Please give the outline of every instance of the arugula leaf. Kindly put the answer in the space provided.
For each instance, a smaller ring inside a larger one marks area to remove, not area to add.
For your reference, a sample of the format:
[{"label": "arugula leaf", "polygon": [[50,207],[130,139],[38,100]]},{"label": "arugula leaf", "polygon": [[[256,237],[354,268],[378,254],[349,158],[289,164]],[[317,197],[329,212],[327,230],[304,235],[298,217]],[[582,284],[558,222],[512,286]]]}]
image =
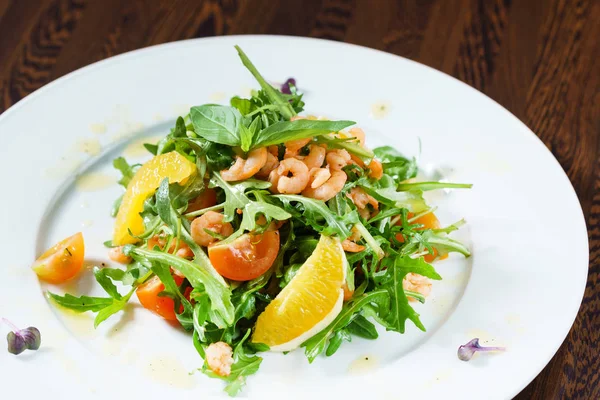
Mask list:
[{"label": "arugula leaf", "polygon": [[211,303],[210,317],[213,323],[221,328],[232,325],[234,315],[234,308],[231,302],[231,291],[222,276],[216,272],[205,252],[195,243],[190,234],[190,222],[176,211],[171,204],[168,179],[164,179],[156,193],[156,207],[160,217],[163,221],[173,232],[176,237],[180,237],[188,245],[195,255],[193,262],[181,258],[174,255],[152,250],[147,250],[129,245],[123,249],[126,254],[136,255],[146,259],[150,264],[161,263],[171,266],[181,272],[189,281],[194,288],[199,289],[203,287],[210,299]]},{"label": "arugula leaf", "polygon": [[[310,226],[317,231],[325,235],[330,235],[337,234],[342,241],[347,238],[351,234],[349,226],[351,226],[358,222],[358,214],[354,211],[347,213],[342,217],[335,214],[331,211],[323,201],[313,199],[298,195],[275,195],[270,197],[279,199],[283,203],[284,209],[296,217],[302,220],[304,224]],[[294,201],[296,205],[292,205]]]},{"label": "arugula leaf", "polygon": [[373,340],[378,338],[378,333],[373,323],[368,320],[362,315],[358,314],[354,318],[348,325],[346,329],[348,333],[367,339]]},{"label": "arugula leaf", "polygon": [[390,146],[383,146],[373,149],[374,154],[382,163],[383,169],[385,173],[393,177],[396,182],[413,178],[417,175],[418,169],[415,157],[409,160],[394,148]]},{"label": "arugula leaf", "polygon": [[267,227],[272,219],[279,221],[287,220],[293,216],[280,207],[265,202],[251,201],[243,207],[243,216],[242,221],[238,230],[228,237],[220,242],[223,245],[230,243],[241,235],[246,231],[256,231],[257,229],[256,220],[261,213],[267,220],[266,225]]},{"label": "arugula leaf", "polygon": [[325,354],[328,357],[334,354],[339,348],[344,341],[351,342],[351,337],[347,329],[341,329],[336,331],[330,339],[326,349]]},{"label": "arugula leaf", "polygon": [[363,307],[369,304],[379,304],[383,310],[389,301],[389,296],[386,291],[381,289],[369,292],[353,299],[344,305],[339,315],[331,322],[329,326],[306,341],[301,346],[305,348],[305,355],[307,356],[309,363],[313,363],[317,356],[323,353],[329,344],[331,339],[335,333],[343,329],[356,317]]},{"label": "arugula leaf", "polygon": [[180,213],[174,208],[171,202],[169,182],[166,177],[161,183],[155,195],[156,201],[156,209],[160,218],[172,231],[175,237],[181,238],[190,248],[193,252],[195,256],[194,261],[202,270],[210,275],[219,283],[223,286],[228,287],[222,276],[213,268],[207,255],[193,239],[190,233],[190,221],[182,217]]},{"label": "arugula leaf", "polygon": [[200,106],[192,107],[190,111],[190,117],[196,134],[203,138],[212,142],[233,146],[240,146],[240,141],[241,127],[243,123],[243,119],[238,109],[226,106],[209,104]]},{"label": "arugula leaf", "polygon": [[114,300],[113,298],[83,296],[77,297],[67,293],[62,296],[53,293],[49,291],[47,291],[48,296],[59,305],[63,307],[79,313],[89,311],[97,312],[113,304]]},{"label": "arugula leaf", "polygon": [[378,315],[378,321],[382,323],[388,330],[393,330],[401,333],[405,333],[405,323],[408,318],[421,330],[425,332],[425,328],[419,318],[419,314],[410,306],[406,295],[403,288],[402,282],[408,273],[413,273],[427,277],[436,280],[440,280],[441,276],[435,271],[432,265],[424,261],[422,257],[414,259],[407,256],[392,256],[382,261],[382,264],[387,266],[386,270],[375,274],[374,278],[378,288],[386,290],[390,299],[389,304],[389,310]]},{"label": "arugula leaf", "polygon": [[142,165],[138,164],[129,165],[124,157],[119,157],[113,160],[113,166],[122,173],[122,178],[117,182],[125,188],[126,188],[138,169]]},{"label": "arugula leaf", "polygon": [[428,209],[428,207],[424,199],[420,190],[402,191],[397,191],[393,188],[386,188],[374,189],[371,187],[365,186],[361,186],[366,192],[382,203],[398,208],[405,208],[414,213],[418,213]]},{"label": "arugula leaf", "polygon": [[107,273],[109,269],[101,269],[97,267],[93,267],[93,272],[96,280],[107,293],[113,298],[117,300],[121,300],[122,298],[121,294],[120,294],[110,278]]},{"label": "arugula leaf", "polygon": [[406,191],[417,190],[426,191],[442,189],[461,188],[472,188],[472,184],[451,183],[439,182],[416,182],[414,183],[400,183],[396,186],[398,191]]},{"label": "arugula leaf", "polygon": [[130,292],[119,300],[114,299],[112,304],[100,310],[96,316],[94,323],[94,328],[97,328],[99,325],[101,323],[116,313],[124,309],[127,303],[134,292],[135,291],[135,287],[130,290]]},{"label": "arugula leaf", "polygon": [[124,194],[120,196],[119,196],[114,202],[111,208],[110,215],[110,216],[114,218],[118,213],[120,207],[124,196]]},{"label": "arugula leaf", "polygon": [[143,283],[148,277],[148,273],[150,269],[144,265],[136,261],[132,263],[128,264],[125,270],[118,268],[108,268],[106,267],[101,269],[102,274],[108,277],[114,281],[120,281],[124,285],[134,285]]},{"label": "arugula leaf", "polygon": [[230,184],[230,183],[223,180],[219,173],[215,171],[212,175],[211,180],[212,185],[221,187],[224,191],[226,196],[226,200],[224,210],[225,220],[223,221],[228,222],[232,221],[238,208],[243,210],[245,206],[252,201],[245,193],[247,189],[265,189],[269,188],[271,184],[269,182],[252,179]]},{"label": "arugula leaf", "polygon": [[470,251],[465,245],[458,241],[450,238],[442,234],[438,234],[431,230],[423,232],[423,239],[436,249],[440,255],[444,255],[450,252],[457,252],[467,257],[471,255]]},{"label": "arugula leaf", "polygon": [[[168,265],[157,263],[152,263],[152,270],[164,285],[164,291],[158,296],[167,296],[174,300],[176,315],[183,328],[187,330],[191,330],[193,326],[192,317],[193,307],[183,294],[176,283],[171,273],[170,268]],[[183,307],[183,312],[178,312],[181,304]]]},{"label": "arugula leaf", "polygon": [[292,117],[296,115],[296,113],[286,98],[281,92],[271,86],[263,77],[240,47],[236,45],[235,47],[243,64],[251,73],[260,85],[272,104],[277,105],[283,117],[288,120]]},{"label": "arugula leaf", "polygon": [[280,121],[273,124],[262,130],[256,136],[252,148],[264,147],[289,141],[318,136],[328,134],[332,132],[337,132],[350,126],[356,123],[352,121],[327,121],[302,119],[293,121]]},{"label": "arugula leaf", "polygon": [[220,379],[228,382],[224,390],[231,396],[236,396],[241,390],[246,383],[247,376],[254,374],[258,371],[263,358],[258,356],[253,353],[249,346],[245,346],[246,341],[250,335],[251,331],[249,328],[245,335],[235,347],[233,353],[234,363],[231,367],[231,372],[229,376],[224,377],[216,374],[209,369],[207,363],[205,362],[202,368],[202,372],[211,377]]},{"label": "arugula leaf", "polygon": [[208,271],[208,267],[214,270],[210,264],[206,265],[200,265],[196,262],[192,262],[174,255],[153,250],[148,250],[127,245],[124,251],[127,254],[147,259],[153,266],[157,263],[169,265],[181,272],[189,281],[194,288],[204,288],[210,299],[211,303],[211,317],[214,323],[221,328],[231,325],[234,319],[234,307],[231,301],[231,292],[227,286],[215,277],[212,273]]},{"label": "arugula leaf", "polygon": [[102,322],[119,311],[123,310],[128,301],[135,290],[133,287],[128,294],[119,299],[111,298],[94,297],[84,296],[76,297],[70,294],[66,294],[63,296],[57,295],[48,291],[48,296],[56,303],[61,306],[79,313],[88,311],[97,312],[94,322],[95,329]]},{"label": "arugula leaf", "polygon": [[443,233],[448,234],[459,229],[462,226],[466,224],[466,220],[462,219],[444,228],[434,229],[432,229],[433,232],[437,234]]}]

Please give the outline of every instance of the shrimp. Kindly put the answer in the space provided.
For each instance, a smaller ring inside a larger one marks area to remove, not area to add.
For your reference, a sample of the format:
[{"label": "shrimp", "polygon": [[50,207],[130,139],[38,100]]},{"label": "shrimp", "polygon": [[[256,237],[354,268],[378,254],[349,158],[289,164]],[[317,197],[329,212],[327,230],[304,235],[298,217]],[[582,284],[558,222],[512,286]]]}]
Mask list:
[{"label": "shrimp", "polygon": [[272,193],[279,194],[278,187],[279,180],[281,177],[277,172],[278,168],[276,168],[271,171],[269,175],[268,180],[271,184],[271,186],[269,189]]},{"label": "shrimp", "polygon": [[321,168],[325,160],[326,153],[326,149],[320,146],[316,145],[310,145],[309,147],[310,151],[308,155],[303,159],[303,161],[309,170],[315,168]]},{"label": "shrimp", "polygon": [[182,258],[193,258],[194,254],[187,244],[181,241],[173,240],[168,250],[165,249],[167,242],[164,237],[165,236],[158,235],[148,238],[147,247],[152,250],[155,246],[159,247],[162,251],[166,251],[171,254],[175,254]]},{"label": "shrimp", "polygon": [[[373,158],[367,167],[369,170],[369,176],[377,180],[379,180],[383,175],[383,167],[381,161],[377,160],[378,159]],[[352,162],[362,168],[365,168],[365,164],[362,159],[355,155],[351,155],[351,162]]]},{"label": "shrimp", "polygon": [[117,246],[119,247],[114,247],[109,250],[108,255],[111,260],[122,264],[128,264],[132,262],[132,258],[128,256],[123,253],[123,246]]},{"label": "shrimp", "polygon": [[327,152],[326,157],[327,164],[332,171],[339,171],[350,162],[351,158],[350,154],[345,150],[341,149],[332,150]]},{"label": "shrimp", "polygon": [[364,147],[366,139],[365,137],[365,133],[361,128],[356,127],[352,128],[348,131],[348,135],[349,135],[359,140],[360,145]]},{"label": "shrimp", "polygon": [[367,205],[371,205],[376,212],[378,209],[378,201],[370,195],[365,192],[362,188],[354,187],[350,191],[347,195],[353,202],[357,206],[359,214],[363,219],[369,219],[371,216],[371,212]]},{"label": "shrimp", "polygon": [[308,187],[302,191],[302,195],[312,198],[324,201],[327,201],[335,196],[339,192],[341,191],[345,184],[347,179],[347,176],[345,172],[337,170],[331,171],[331,177],[325,183],[320,186],[316,188]]},{"label": "shrimp", "polygon": [[220,341],[218,342],[212,343],[205,349],[205,359],[208,366],[213,372],[220,376],[225,377],[231,375],[231,367],[234,362],[232,348],[227,343]]},{"label": "shrimp", "polygon": [[312,137],[310,138],[301,139],[285,142],[286,151],[285,152],[284,158],[288,158],[297,156],[298,152],[305,146],[312,141]]},{"label": "shrimp", "polygon": [[369,170],[369,176],[377,180],[379,180],[383,175],[383,168],[382,163],[378,160],[374,158],[373,158],[369,164],[368,166]]},{"label": "shrimp", "polygon": [[[428,296],[431,291],[432,284],[430,279],[424,276],[413,273],[408,273],[403,281],[403,289],[406,290],[416,292],[421,294],[424,296]],[[414,301],[417,299],[409,297],[409,300]]]},{"label": "shrimp", "polygon": [[328,168],[312,168],[309,172],[309,183],[310,187],[314,189],[324,184],[331,177],[331,173]]},{"label": "shrimp", "polygon": [[360,245],[348,239],[347,239],[342,242],[342,247],[344,251],[348,252],[352,252],[354,253],[363,251],[366,247],[362,245]]},{"label": "shrimp", "polygon": [[264,147],[249,151],[247,159],[237,156],[234,165],[227,169],[221,171],[221,177],[226,181],[236,181],[248,179],[258,172],[263,167],[267,161],[267,151]]},{"label": "shrimp", "polygon": [[378,202],[375,198],[368,194],[361,188],[357,187],[353,187],[347,195],[359,209],[366,209],[367,205],[371,205],[374,210],[378,210]]},{"label": "shrimp", "polygon": [[351,230],[351,235],[347,238],[351,241],[352,241],[356,242],[362,238],[362,236],[360,232],[356,227],[357,226],[353,226]]},{"label": "shrimp", "polygon": [[[277,188],[278,192],[286,194],[296,194],[302,192],[307,186],[309,179],[309,172],[307,166],[302,162],[294,158],[289,158],[282,161],[276,171],[279,176],[277,180]],[[288,174],[292,174],[292,176],[288,178]]]},{"label": "shrimp", "polygon": [[271,153],[269,153],[271,152],[267,153],[267,160],[263,167],[256,173],[256,177],[260,178],[261,179],[267,179],[271,171],[275,169],[279,166],[279,162],[278,158]]},{"label": "shrimp", "polygon": [[224,215],[213,211],[209,211],[193,220],[191,224],[191,234],[192,238],[198,245],[206,247],[216,241],[218,240],[206,232],[205,229],[226,237],[233,233],[233,228],[231,223],[223,223]]},{"label": "shrimp", "polygon": [[271,145],[267,147],[267,151],[274,156],[278,158],[279,154],[279,149],[278,145]]},{"label": "shrimp", "polygon": [[190,259],[194,257],[194,254],[190,247],[186,245],[182,245],[176,252],[176,256],[183,258]]}]

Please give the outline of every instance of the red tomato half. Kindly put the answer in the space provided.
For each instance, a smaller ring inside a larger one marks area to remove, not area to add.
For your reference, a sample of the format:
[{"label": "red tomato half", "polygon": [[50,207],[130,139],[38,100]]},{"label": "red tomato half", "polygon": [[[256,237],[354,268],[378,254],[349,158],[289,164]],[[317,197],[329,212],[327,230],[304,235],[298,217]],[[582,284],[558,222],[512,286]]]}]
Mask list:
[{"label": "red tomato half", "polygon": [[246,281],[259,277],[271,267],[277,256],[280,246],[280,239],[278,231],[269,231],[262,234],[255,235],[249,234],[242,235],[231,243],[223,245],[216,244],[209,246],[208,251],[209,257],[212,264],[218,273],[226,278],[238,281]]},{"label": "red tomato half", "polygon": [[[177,321],[176,314],[174,308],[174,302],[171,298],[158,296],[165,289],[164,285],[157,276],[153,276],[153,277],[141,285],[136,290],[136,294],[142,306],[151,311],[170,321]],[[176,275],[172,275],[178,286],[183,282],[183,278]]]}]

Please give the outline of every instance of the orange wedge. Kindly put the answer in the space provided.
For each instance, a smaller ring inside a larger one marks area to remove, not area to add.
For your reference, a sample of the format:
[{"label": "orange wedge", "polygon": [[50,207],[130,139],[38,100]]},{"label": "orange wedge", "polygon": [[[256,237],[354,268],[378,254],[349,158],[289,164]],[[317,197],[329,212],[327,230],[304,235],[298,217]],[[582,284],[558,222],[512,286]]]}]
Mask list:
[{"label": "orange wedge", "polygon": [[266,308],[257,320],[252,342],[268,344],[271,351],[289,351],[298,347],[305,341],[329,325],[341,311],[343,300],[343,293],[342,286],[345,282],[346,266],[345,254],[338,238],[321,236],[318,244],[314,251],[290,282]]},{"label": "orange wedge", "polygon": [[144,223],[140,214],[143,210],[144,201],[155,192],[164,178],[168,178],[170,183],[184,183],[188,178],[196,173],[197,169],[195,165],[179,153],[174,151],[156,156],[142,166],[136,173],[128,185],[116,218],[113,236],[113,245],[117,246],[134,243],[138,240],[128,233],[129,229],[133,235],[141,235],[144,231]]}]

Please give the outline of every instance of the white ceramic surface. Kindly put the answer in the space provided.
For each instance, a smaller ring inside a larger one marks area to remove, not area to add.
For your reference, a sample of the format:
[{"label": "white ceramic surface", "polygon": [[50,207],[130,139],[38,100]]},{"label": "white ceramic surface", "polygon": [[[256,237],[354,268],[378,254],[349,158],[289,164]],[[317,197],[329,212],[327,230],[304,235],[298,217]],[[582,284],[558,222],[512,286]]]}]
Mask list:
[{"label": "white ceramic surface", "polygon": [[[330,358],[319,358],[310,366],[300,351],[286,355],[267,355],[259,373],[249,379],[241,398],[314,397],[393,399],[420,398],[506,399],[515,395],[539,373],[562,343],[578,311],[587,278],[588,248],[586,229],[579,202],[568,179],[553,156],[523,123],[486,96],[450,77],[412,61],[370,49],[328,41],[288,37],[240,36],[184,41],[131,52],[92,65],[65,76],[30,95],[0,116],[0,180],[2,184],[0,241],[3,252],[0,286],[0,315],[23,327],[35,324],[42,332],[42,349],[15,357],[0,348],[0,373],[3,393],[25,397],[58,394],[71,398],[161,398],[198,398],[225,397],[221,382],[190,372],[202,365],[189,336],[134,304],[94,331],[91,315],[74,315],[53,309],[42,295],[46,288],[28,267],[41,252],[55,242],[80,230],[85,234],[87,266],[109,263],[102,242],[111,236],[110,206],[121,190],[114,182],[119,174],[111,168],[111,159],[122,153],[132,160],[149,158],[140,151],[140,137],[166,134],[177,115],[186,113],[190,105],[226,101],[234,94],[245,95],[257,85],[238,59],[233,44],[239,44],[268,79],[280,82],[293,75],[306,94],[307,113],[354,120],[367,132],[367,145],[391,144],[407,154],[416,155],[421,141],[420,163],[424,175],[439,175],[451,181],[474,183],[473,190],[444,192],[429,196],[444,224],[466,217],[468,224],[457,236],[468,243],[474,254],[469,260],[456,255],[435,265],[445,280],[434,283],[433,294],[424,305],[415,305],[429,331],[422,333],[409,323],[406,335],[383,332],[377,341],[355,339]],[[457,346],[479,336],[484,343],[508,346],[506,353],[478,356],[466,364],[456,357]],[[100,295],[89,269],[80,280],[51,290]],[[373,112],[382,103],[388,112]],[[0,324],[0,334],[5,335],[9,328]]]}]

